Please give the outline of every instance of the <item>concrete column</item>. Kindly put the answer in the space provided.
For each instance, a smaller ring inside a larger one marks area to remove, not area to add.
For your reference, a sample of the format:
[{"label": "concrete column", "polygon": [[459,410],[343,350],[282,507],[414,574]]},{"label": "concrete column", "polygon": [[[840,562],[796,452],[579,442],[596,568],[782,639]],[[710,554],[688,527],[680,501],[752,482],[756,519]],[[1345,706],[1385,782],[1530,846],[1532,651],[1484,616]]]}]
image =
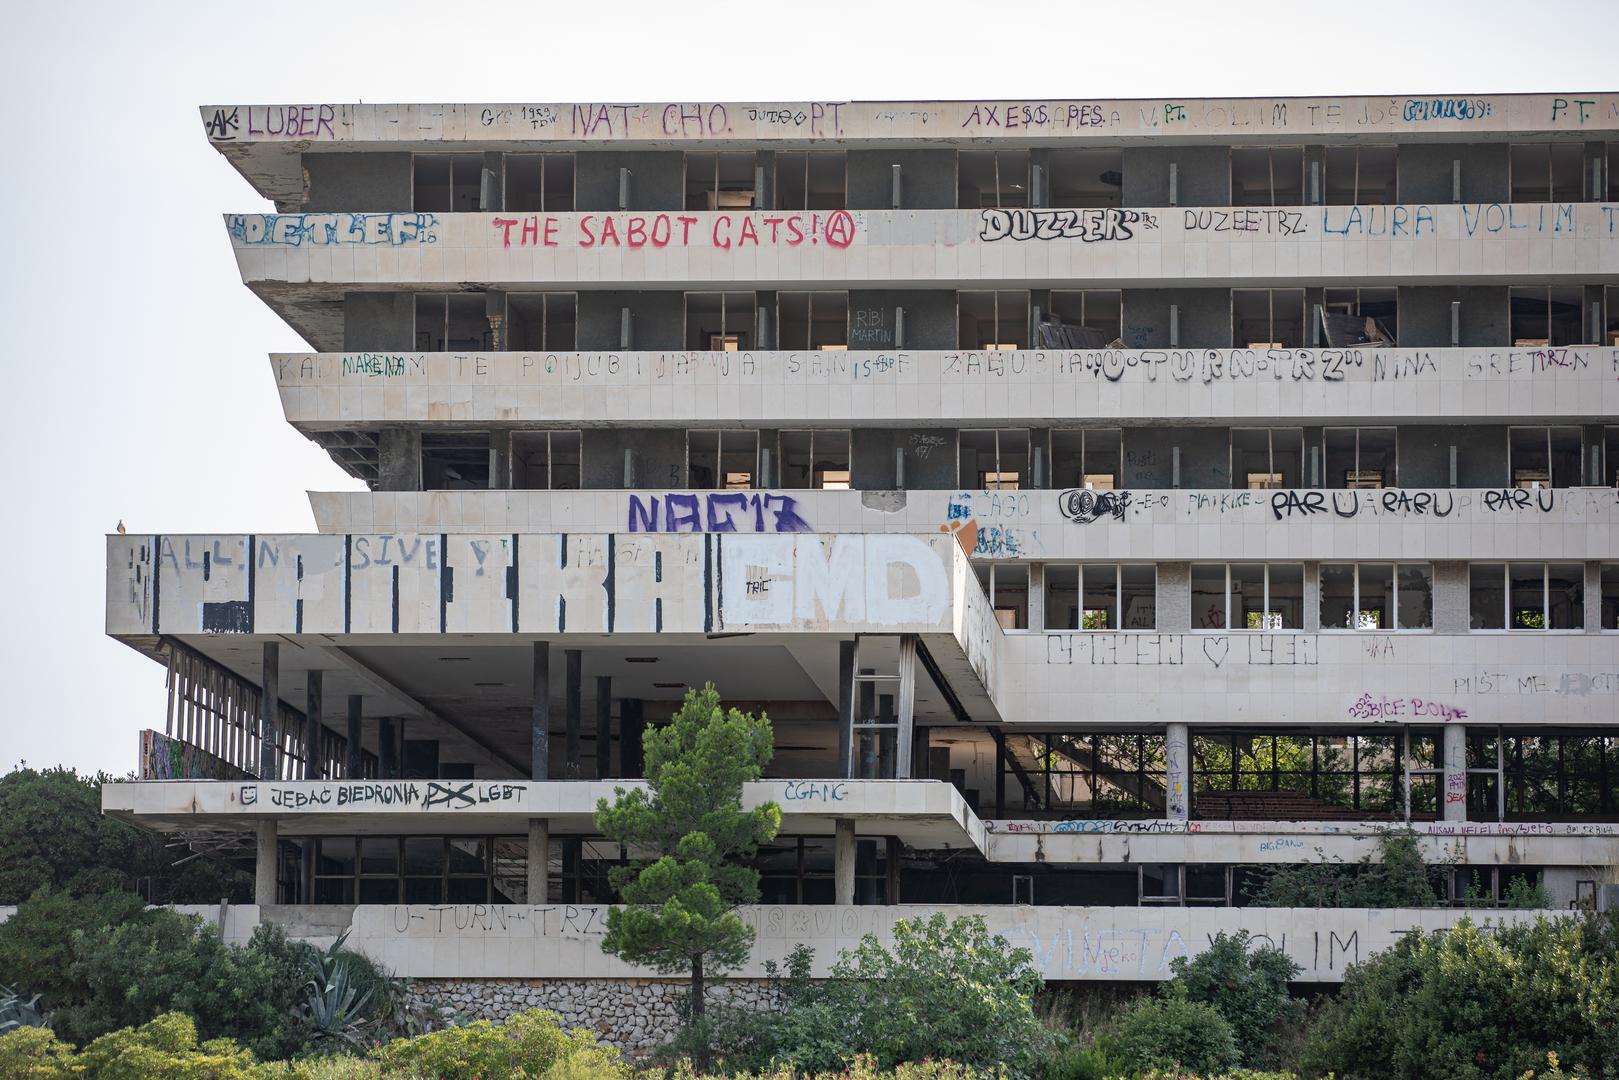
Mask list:
[{"label": "concrete column", "polygon": [[260,905],[275,904],[277,899],[277,823],[273,820],[263,820],[256,823],[256,848],[254,902]]},{"label": "concrete column", "polygon": [[263,644],[261,679],[262,688],[260,726],[261,747],[259,776],[265,780],[276,779],[277,755],[276,739],[278,731],[279,681],[279,642],[271,641]]},{"label": "concrete column", "polygon": [[1467,730],[1466,725],[1452,724],[1443,728],[1443,752],[1442,761],[1444,773],[1442,819],[1446,821],[1467,821],[1466,793],[1467,784],[1466,761],[1466,748]]},{"label": "concrete column", "polygon": [[1185,821],[1189,818],[1190,764],[1188,724],[1182,723],[1169,723],[1166,729],[1166,781],[1165,786],[1166,800],[1165,817],[1171,820]]},{"label": "concrete column", "polygon": [[850,819],[838,819],[835,823],[835,904],[850,905],[854,904],[856,848],[855,823]]},{"label": "concrete column", "polygon": [[399,775],[399,766],[394,719],[384,717],[379,719],[379,762],[378,766],[379,778],[386,779],[397,779]]},{"label": "concrete column", "polygon": [[534,642],[532,652],[532,706],[530,739],[531,745],[531,781],[546,781],[549,776],[549,735],[550,719],[549,644],[545,642]]},{"label": "concrete column", "polygon": [[347,702],[346,749],[345,776],[350,779],[359,777],[362,771],[362,714],[363,698],[361,694],[349,695]]},{"label": "concrete column", "polygon": [[839,699],[837,703],[839,719],[838,742],[838,761],[833,773],[834,777],[853,778],[853,683],[856,643],[852,641],[839,641]]},{"label": "concrete column", "polygon": [[379,433],[379,481],[377,491],[416,491],[421,489],[421,436],[418,428],[383,428]]},{"label": "concrete column", "polygon": [[575,649],[565,650],[566,671],[565,694],[565,776],[570,779],[580,779],[580,736],[582,703],[581,694],[582,672],[582,651]]},{"label": "concrete column", "polygon": [[528,821],[528,842],[527,875],[528,903],[532,905],[549,903],[549,879],[548,866],[550,843],[548,819],[534,818]]},{"label": "concrete column", "polygon": [[323,763],[321,758],[323,695],[323,672],[311,669],[306,675],[306,700],[304,741],[304,780],[318,780],[323,778]]},{"label": "concrete column", "polygon": [[610,778],[612,774],[611,751],[612,746],[611,713],[612,704],[611,693],[611,676],[599,675],[596,679],[596,779],[603,780]]}]

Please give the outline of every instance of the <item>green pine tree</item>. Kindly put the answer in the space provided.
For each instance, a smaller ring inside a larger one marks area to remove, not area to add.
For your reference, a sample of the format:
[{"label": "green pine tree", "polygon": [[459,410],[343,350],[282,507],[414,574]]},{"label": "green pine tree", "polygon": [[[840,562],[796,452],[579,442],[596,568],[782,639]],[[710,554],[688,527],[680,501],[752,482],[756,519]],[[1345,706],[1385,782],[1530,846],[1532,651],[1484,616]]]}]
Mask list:
[{"label": "green pine tree", "polygon": [[768,716],[724,709],[712,683],[687,692],[683,705],[668,725],[647,729],[643,742],[648,789],[617,790],[614,804],[599,799],[594,821],[599,832],[629,849],[631,863],[611,870],[611,882],[625,904],[610,910],[603,951],[665,974],[688,972],[691,980],[690,1022],[694,1024],[703,1016],[705,978],[740,966],[747,958],[755,934],[733,909],[758,900],[758,871],[742,863],[779,832],[781,813],[775,802],[743,811],[743,784],[759,779],[773,754],[773,735]]}]

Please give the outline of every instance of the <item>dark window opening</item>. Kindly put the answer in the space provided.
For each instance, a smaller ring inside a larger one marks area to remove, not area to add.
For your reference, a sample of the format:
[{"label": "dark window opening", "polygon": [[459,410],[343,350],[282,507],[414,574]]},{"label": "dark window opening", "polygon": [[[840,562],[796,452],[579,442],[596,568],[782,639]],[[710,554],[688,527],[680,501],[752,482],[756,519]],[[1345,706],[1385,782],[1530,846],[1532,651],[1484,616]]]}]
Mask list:
[{"label": "dark window opening", "polygon": [[1398,152],[1396,147],[1326,147],[1323,156],[1323,201],[1329,205],[1384,205],[1397,203]]},{"label": "dark window opening", "polygon": [[415,335],[417,352],[469,351],[489,351],[492,347],[492,334],[487,312],[488,297],[482,293],[456,293],[444,295],[417,295],[415,302]]},{"label": "dark window opening", "polygon": [[1194,629],[1211,630],[1287,631],[1303,629],[1303,563],[1256,563],[1206,564],[1194,563],[1191,567],[1192,620]]},{"label": "dark window opening", "polygon": [[572,351],[576,348],[577,296],[572,293],[509,293],[507,299],[508,327],[508,347],[514,351]]},{"label": "dark window opening", "polygon": [[1584,568],[1582,563],[1480,563],[1471,566],[1469,578],[1470,628],[1474,630],[1581,630],[1584,626]]},{"label": "dark window opening", "polygon": [[1235,489],[1255,489],[1297,488],[1303,486],[1303,428],[1231,428],[1230,433],[1230,454],[1231,486]]},{"label": "dark window opening", "polygon": [[1556,142],[1552,143],[1512,145],[1509,151],[1510,201],[1516,203],[1535,203],[1579,201],[1588,187],[1584,175],[1583,144],[1575,142]]},{"label": "dark window opening", "polygon": [[457,490],[486,489],[491,487],[491,456],[489,433],[423,433],[421,457],[423,490]]},{"label": "dark window opening", "polygon": [[815,151],[801,152],[779,151],[775,156],[776,208],[784,210],[834,210],[847,208],[846,182],[847,166],[846,152],[841,151]]},{"label": "dark window opening", "polygon": [[783,350],[840,351],[848,349],[849,295],[845,292],[783,292],[778,294],[777,304],[779,333],[778,347]]},{"label": "dark window opening", "polygon": [[1038,329],[1040,348],[1123,348],[1122,292],[1118,290],[1053,290],[1051,294],[1051,312],[1041,319]]},{"label": "dark window opening", "polygon": [[1305,291],[1301,289],[1233,289],[1231,293],[1232,347],[1258,349],[1297,349],[1305,346]]},{"label": "dark window opening", "polygon": [[958,342],[962,348],[977,350],[1001,350],[1024,349],[1029,347],[1030,295],[1027,291],[960,291],[958,295]]},{"label": "dark window opening", "polygon": [[575,162],[573,153],[538,153],[534,154],[507,154],[504,159],[505,176],[504,207],[507,211],[559,213],[573,212],[575,205]]},{"label": "dark window opening", "polygon": [[756,156],[751,152],[723,152],[719,153],[687,153],[685,157],[685,209],[699,211],[756,209]]},{"label": "dark window opening", "polygon": [[848,490],[851,486],[850,435],[849,430],[801,430],[781,432],[779,443],[780,465],[780,487],[794,489]]},{"label": "dark window opening", "polygon": [[1020,208],[1029,206],[1030,157],[1028,151],[991,151],[965,150],[958,152],[958,207],[966,209],[995,208]]},{"label": "dark window opening", "polygon": [[710,293],[686,293],[685,301],[686,348],[690,351],[744,351],[753,347],[753,334],[756,317],[756,299],[752,292]]},{"label": "dark window opening", "polygon": [[1512,286],[1509,290],[1510,318],[1510,337],[1515,347],[1526,348],[1572,346],[1586,343],[1582,313],[1583,290],[1578,286]]},{"label": "dark window opening", "polygon": [[482,207],[483,159],[481,154],[416,154],[413,160],[413,210],[454,213],[481,211]]},{"label": "dark window opening", "polygon": [[982,429],[960,431],[958,438],[958,482],[962,487],[983,490],[1021,490],[1030,487],[1029,435],[1027,429]]},{"label": "dark window opening", "polygon": [[1047,155],[1049,203],[1052,207],[1075,208],[1117,207],[1122,205],[1123,155],[1119,150],[1052,150]]},{"label": "dark window opening", "polygon": [[1359,345],[1392,346],[1398,342],[1398,301],[1396,288],[1367,288],[1339,289],[1329,288],[1324,290],[1321,317],[1324,345],[1337,348]]},{"label": "dark window opening", "polygon": [[1510,487],[1532,489],[1543,487],[1564,488],[1582,485],[1581,430],[1577,427],[1563,427],[1517,426],[1508,428],[1508,466]]},{"label": "dark window opening", "polygon": [[518,490],[578,490],[581,486],[581,433],[577,431],[534,431],[512,433],[511,441],[512,488]]},{"label": "dark window opening", "polygon": [[1397,469],[1397,429],[1391,427],[1363,428],[1329,428],[1323,430],[1324,486],[1328,488],[1369,489],[1398,486]]},{"label": "dark window opening", "polygon": [[1122,486],[1123,433],[1121,428],[1095,428],[1091,429],[1054,429],[1050,435],[1051,487],[1056,488],[1083,488],[1103,491],[1114,490]]},{"label": "dark window opening", "polygon": [[1302,148],[1235,148],[1231,151],[1230,168],[1232,202],[1233,206],[1304,206],[1304,152]]},{"label": "dark window opening", "polygon": [[687,433],[688,464],[688,485],[700,489],[750,489],[756,486],[758,447],[758,432],[738,430],[694,430]]},{"label": "dark window opening", "polygon": [[1028,614],[1029,568],[1024,564],[978,562],[973,564],[975,572],[995,615],[998,625],[1004,630],[1021,630],[1029,628]]},{"label": "dark window opening", "polygon": [[1320,569],[1319,623],[1322,630],[1384,631],[1432,628],[1433,587],[1432,568],[1426,564],[1365,563],[1361,564],[1323,564]]}]

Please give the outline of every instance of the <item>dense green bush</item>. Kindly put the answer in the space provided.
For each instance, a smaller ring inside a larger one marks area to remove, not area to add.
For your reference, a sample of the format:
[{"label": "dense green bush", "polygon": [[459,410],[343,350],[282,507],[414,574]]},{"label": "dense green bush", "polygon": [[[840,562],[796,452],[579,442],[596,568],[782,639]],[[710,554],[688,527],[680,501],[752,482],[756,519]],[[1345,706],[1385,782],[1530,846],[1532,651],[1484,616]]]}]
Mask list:
[{"label": "dense green bush", "polygon": [[1214,1006],[1172,994],[1163,997],[1140,999],[1125,1010],[1109,1033],[1099,1043],[1109,1058],[1139,1072],[1150,1069],[1183,1067],[1199,1072],[1224,1070],[1239,1065],[1240,1053],[1232,1027]]},{"label": "dense green bush", "polygon": [[1166,992],[1214,1007],[1232,1028],[1243,1063],[1249,1066],[1275,1063],[1269,1049],[1274,1045],[1274,1030],[1282,1023],[1298,1020],[1302,1006],[1291,998],[1288,984],[1302,969],[1280,950],[1270,945],[1250,950],[1250,934],[1245,929],[1231,936],[1221,931],[1212,940],[1208,948],[1192,958],[1178,957],[1171,962],[1173,977]]},{"label": "dense green bush", "polygon": [[628,1070],[619,1063],[616,1050],[599,1045],[591,1032],[583,1031],[564,1032],[556,1014],[543,1010],[534,1010],[509,1017],[501,1023],[481,1021],[387,1044],[378,1053],[385,1077],[395,1075],[395,1070],[450,1080],[489,1080],[494,1077],[537,1078],[565,1063],[574,1074],[612,1080],[628,1076]]},{"label": "dense green bush", "polygon": [[1444,865],[1426,865],[1414,833],[1386,830],[1378,837],[1377,850],[1355,863],[1327,862],[1299,862],[1272,867],[1253,899],[1255,906],[1282,907],[1364,907],[1368,908],[1431,907],[1441,903]]}]

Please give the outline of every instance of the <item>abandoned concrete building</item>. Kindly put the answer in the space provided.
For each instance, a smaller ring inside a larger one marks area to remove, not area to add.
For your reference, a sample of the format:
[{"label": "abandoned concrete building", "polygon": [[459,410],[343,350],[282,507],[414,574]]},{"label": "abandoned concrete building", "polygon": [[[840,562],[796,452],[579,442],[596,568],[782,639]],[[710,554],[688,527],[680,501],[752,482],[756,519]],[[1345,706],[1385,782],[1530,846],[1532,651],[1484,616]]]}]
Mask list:
[{"label": "abandoned concrete building", "polygon": [[[760,854],[759,940],[744,977],[803,940],[828,964],[838,947],[918,910],[973,911],[1034,952],[1050,980],[1156,980],[1216,929],[1246,927],[1283,946],[1319,982],[1415,927],[1442,927],[1528,881],[1560,908],[1596,900],[1619,870],[1619,93],[1268,100],[220,106],[201,110],[207,139],[275,209],[223,220],[244,281],[311,349],[268,358],[287,420],[368,490],[311,492],[317,534],[109,536],[106,631],[168,668],[168,714],[143,723],[140,780],[107,787],[106,811],[256,869],[257,904],[227,913],[234,934],[267,917],[328,937],[341,928],[403,975],[444,985],[638,993],[637,971],[596,950],[617,849],[591,834],[595,799],[640,775],[639,735],[703,682],[774,721],[777,757],[748,797],[782,805],[782,836]],[[1262,871],[1279,863],[1362,858],[1387,826],[1410,827],[1448,875],[1453,906],[1420,911],[1276,909],[1249,904]]]}]

